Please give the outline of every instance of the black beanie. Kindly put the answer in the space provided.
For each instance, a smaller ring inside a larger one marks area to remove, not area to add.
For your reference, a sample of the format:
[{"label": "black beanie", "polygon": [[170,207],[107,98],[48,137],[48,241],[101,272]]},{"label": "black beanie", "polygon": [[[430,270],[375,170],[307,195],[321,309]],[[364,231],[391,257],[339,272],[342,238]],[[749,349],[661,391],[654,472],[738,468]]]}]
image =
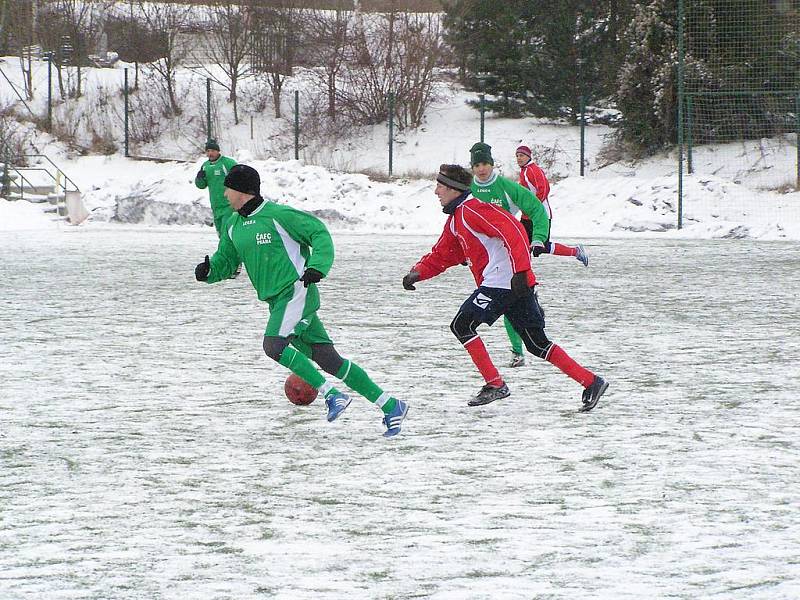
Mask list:
[{"label": "black beanie", "polygon": [[224,181],[224,187],[247,194],[260,195],[260,177],[257,171],[248,165],[238,164],[231,168]]},{"label": "black beanie", "polygon": [[205,146],[205,150],[213,150],[220,151],[220,149],[219,145],[215,139],[213,139],[209,138],[206,143]]},{"label": "black beanie", "polygon": [[491,146],[481,142],[477,142],[470,149],[470,163],[472,167],[480,163],[486,163],[494,166],[494,161],[491,152]]}]

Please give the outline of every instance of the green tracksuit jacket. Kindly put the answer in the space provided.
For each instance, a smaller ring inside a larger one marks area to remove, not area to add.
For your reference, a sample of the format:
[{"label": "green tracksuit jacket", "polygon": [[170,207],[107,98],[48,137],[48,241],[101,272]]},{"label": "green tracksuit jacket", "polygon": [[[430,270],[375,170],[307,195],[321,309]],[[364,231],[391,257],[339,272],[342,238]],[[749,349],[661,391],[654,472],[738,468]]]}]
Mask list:
[{"label": "green tracksuit jacket", "polygon": [[225,223],[217,250],[210,260],[211,268],[207,282],[213,283],[229,278],[242,261],[260,300],[268,301],[295,284],[306,268],[313,268],[327,276],[334,259],[334,248],[331,236],[323,222],[311,214],[267,200],[263,200],[248,217],[234,212]]},{"label": "green tracksuit jacket", "polygon": [[209,189],[210,202],[216,231],[221,236],[223,225],[233,211],[224,195],[224,179],[232,167],[238,163],[233,159],[222,155],[215,161],[206,160],[200,168],[206,177],[201,177],[199,172],[194,184],[200,189]]},{"label": "green tracksuit jacket", "polygon": [[537,240],[543,243],[548,239],[550,223],[545,209],[542,204],[531,191],[516,183],[499,176],[496,169],[488,181],[481,183],[474,179],[471,188],[472,195],[479,200],[499,206],[516,216],[520,211],[529,217],[533,225],[533,240]]}]

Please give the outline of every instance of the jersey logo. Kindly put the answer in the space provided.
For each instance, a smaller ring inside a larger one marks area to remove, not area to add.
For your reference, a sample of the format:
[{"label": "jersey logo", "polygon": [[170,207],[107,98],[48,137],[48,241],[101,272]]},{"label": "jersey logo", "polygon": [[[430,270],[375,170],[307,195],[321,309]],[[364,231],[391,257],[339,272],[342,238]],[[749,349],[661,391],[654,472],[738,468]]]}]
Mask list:
[{"label": "jersey logo", "polygon": [[479,188],[475,191],[477,191],[477,193],[487,193],[491,192],[491,189],[489,188]]},{"label": "jersey logo", "polygon": [[256,233],[256,241],[258,245],[271,244],[271,233],[268,232],[264,233]]},{"label": "jersey logo", "polygon": [[256,223],[256,221],[252,219],[243,222],[243,226],[251,225]]},{"label": "jersey logo", "polygon": [[478,294],[473,301],[474,304],[480,308],[484,309],[491,303],[492,299],[488,297],[481,293]]}]

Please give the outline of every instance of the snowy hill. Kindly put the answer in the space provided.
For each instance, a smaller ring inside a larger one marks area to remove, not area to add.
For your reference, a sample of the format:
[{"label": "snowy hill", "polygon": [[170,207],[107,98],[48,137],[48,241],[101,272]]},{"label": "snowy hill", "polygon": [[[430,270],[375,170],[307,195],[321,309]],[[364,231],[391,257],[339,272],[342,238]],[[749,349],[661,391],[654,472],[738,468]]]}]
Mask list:
[{"label": "snowy hill", "polygon": [[[694,175],[684,177],[683,230],[677,231],[677,161],[674,152],[635,163],[609,162],[601,151],[612,130],[599,124],[586,127],[586,177],[579,177],[580,131],[577,127],[534,119],[486,118],[485,140],[492,145],[497,168],[505,175],[516,179],[515,147],[522,143],[530,146],[553,182],[550,201],[554,211],[553,237],[661,236],[701,238],[747,237],[765,239],[800,239],[800,192],[781,194],[771,191],[794,183],[796,148],[794,139],[694,149]],[[441,162],[468,163],[468,147],[480,138],[479,112],[465,104],[475,96],[456,87],[447,87],[426,114],[425,124],[419,129],[395,134],[392,181],[379,183],[356,171],[385,174],[388,168],[388,138],[385,124],[355,132],[344,141],[305,146],[300,161],[284,160],[285,150],[276,157],[269,148],[285,148],[288,122],[260,112],[252,141],[247,117],[237,127],[222,114],[224,134],[220,136],[223,153],[259,168],[264,196],[319,214],[334,231],[436,233],[444,221],[432,192],[432,177]],[[163,136],[143,149],[148,153],[184,160],[161,163],[135,161],[119,155],[76,157],[45,133],[35,136],[35,143],[49,154],[78,185],[92,214],[88,228],[110,223],[146,225],[211,225],[207,194],[191,183],[202,159],[202,135],[188,131],[176,136],[176,123],[168,123]],[[119,122],[114,117],[122,69],[88,69],[87,95],[72,108],[79,138],[103,125],[119,138]],[[59,227],[41,206],[3,202],[0,206],[0,230]],[[38,93],[32,109],[44,111],[44,94]],[[8,104],[12,100],[8,87],[0,89],[0,101]],[[10,57],[4,64],[9,75],[18,74]],[[187,87],[195,74],[183,72],[180,78]],[[203,114],[199,95],[196,114]],[[43,78],[40,64],[35,76]]]}]

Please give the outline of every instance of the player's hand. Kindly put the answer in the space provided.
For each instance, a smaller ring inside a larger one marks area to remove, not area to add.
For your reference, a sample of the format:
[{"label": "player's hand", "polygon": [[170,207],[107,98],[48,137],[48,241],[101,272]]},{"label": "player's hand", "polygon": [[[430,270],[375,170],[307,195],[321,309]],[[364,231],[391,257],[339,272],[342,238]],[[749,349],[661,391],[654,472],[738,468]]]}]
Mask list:
[{"label": "player's hand", "polygon": [[531,252],[533,257],[537,257],[544,253],[545,253],[545,247],[544,243],[538,240],[534,240],[531,245]]},{"label": "player's hand", "polygon": [[420,274],[415,271],[411,271],[403,277],[402,284],[405,290],[416,290],[414,284],[420,280]]},{"label": "player's hand", "polygon": [[510,282],[512,295],[517,298],[526,295],[529,291],[527,275],[527,272],[520,272],[513,275]]},{"label": "player's hand", "polygon": [[211,266],[209,256],[206,254],[204,262],[198,264],[195,269],[195,276],[197,281],[207,281],[210,271]]},{"label": "player's hand", "polygon": [[206,174],[203,168],[200,168],[200,169],[196,176],[196,179],[199,179],[205,181],[206,179]]},{"label": "player's hand", "polygon": [[300,279],[304,283],[304,287],[308,287],[312,283],[318,283],[324,276],[321,272],[313,268],[307,268]]}]

